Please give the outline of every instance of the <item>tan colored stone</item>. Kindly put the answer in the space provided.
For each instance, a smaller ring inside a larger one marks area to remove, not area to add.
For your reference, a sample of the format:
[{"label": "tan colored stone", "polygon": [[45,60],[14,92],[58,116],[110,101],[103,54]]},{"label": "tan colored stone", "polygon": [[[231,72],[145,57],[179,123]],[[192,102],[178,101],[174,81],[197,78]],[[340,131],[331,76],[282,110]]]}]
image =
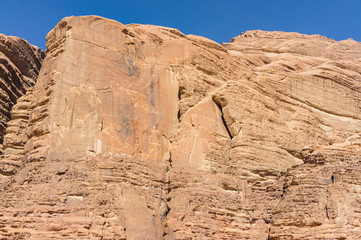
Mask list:
[{"label": "tan colored stone", "polygon": [[10,112],[13,106],[17,101],[17,99],[25,94],[27,89],[35,84],[41,65],[42,61],[45,56],[44,52],[39,48],[31,45],[26,41],[20,38],[12,36],[6,36],[0,33],[0,80],[1,84],[0,95],[0,144],[3,144],[4,136],[8,121],[11,119]]},{"label": "tan colored stone", "polygon": [[175,29],[156,26],[134,24],[126,25],[96,16],[64,18],[47,36],[47,54],[36,85],[14,106],[5,138],[2,158],[0,208],[0,236],[5,239],[297,239],[357,239],[360,234],[359,197],[360,178],[358,173],[361,142],[361,98],[360,43],[350,40],[338,42],[318,35],[310,36],[294,33],[251,31],[234,38],[231,43],[221,45],[205,38],[192,35],[187,36]]}]

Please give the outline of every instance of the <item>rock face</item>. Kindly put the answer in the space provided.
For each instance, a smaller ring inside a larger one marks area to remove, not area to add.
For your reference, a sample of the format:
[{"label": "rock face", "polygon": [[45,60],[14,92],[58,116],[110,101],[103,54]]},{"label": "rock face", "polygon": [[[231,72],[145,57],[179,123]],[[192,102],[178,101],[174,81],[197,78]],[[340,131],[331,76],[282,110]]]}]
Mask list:
[{"label": "rock face", "polygon": [[[11,118],[11,109],[17,101],[19,97],[23,96],[29,88],[35,84],[37,77],[39,73],[42,61],[45,57],[45,53],[39,48],[31,45],[26,41],[20,38],[11,36],[6,36],[0,33],[0,151],[3,152],[3,144],[6,128],[10,119],[13,119],[18,118],[12,123],[21,124],[20,116],[14,116]],[[0,166],[0,170],[6,168],[6,166]],[[12,145],[15,152],[16,150],[16,145]]]},{"label": "rock face", "polygon": [[202,37],[183,34],[175,29],[146,25],[126,25],[96,16],[64,18],[47,36],[47,55],[34,88],[18,100],[12,111],[4,142],[4,152],[0,163],[4,165],[15,155],[19,163],[1,171],[0,220],[1,239],[315,239],[357,239],[361,235],[360,220],[360,190],[361,180],[359,176],[361,156],[361,44],[352,40],[336,41],[316,35],[310,36],[294,33],[251,31],[232,39],[231,43],[221,45]]}]

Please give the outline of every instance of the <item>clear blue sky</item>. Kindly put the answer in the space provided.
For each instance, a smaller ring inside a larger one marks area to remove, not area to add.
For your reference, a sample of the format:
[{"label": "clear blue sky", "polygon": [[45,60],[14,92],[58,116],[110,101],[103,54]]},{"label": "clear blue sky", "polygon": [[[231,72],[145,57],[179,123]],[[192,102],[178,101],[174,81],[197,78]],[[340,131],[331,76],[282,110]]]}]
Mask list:
[{"label": "clear blue sky", "polygon": [[259,29],[297,32],[309,34],[320,34],[336,40],[351,38],[361,42],[361,0],[237,0],[224,1],[208,0],[169,0],[165,1],[149,0],[56,0],[0,0],[1,11],[0,32],[9,35],[19,36],[40,47],[45,50],[45,35],[64,17],[74,15],[98,15],[116,20],[124,24],[133,23],[153,24],[176,28],[186,34],[202,35],[220,43],[229,42],[231,38],[247,30]]}]

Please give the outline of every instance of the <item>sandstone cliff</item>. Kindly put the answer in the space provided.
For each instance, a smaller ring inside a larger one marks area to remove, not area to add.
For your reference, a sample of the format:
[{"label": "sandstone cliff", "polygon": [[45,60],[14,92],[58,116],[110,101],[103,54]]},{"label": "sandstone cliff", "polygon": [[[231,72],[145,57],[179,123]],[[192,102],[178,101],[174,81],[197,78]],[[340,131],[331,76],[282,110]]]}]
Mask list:
[{"label": "sandstone cliff", "polygon": [[[10,113],[13,106],[17,101],[19,97],[23,96],[28,89],[34,85],[40,70],[41,64],[46,54],[39,48],[31,45],[26,41],[20,38],[11,36],[6,36],[0,33],[0,150],[2,153],[3,147],[2,145],[4,140],[5,131],[9,120],[17,117],[11,118]],[[7,169],[8,165],[6,164],[0,166],[0,171]],[[20,124],[20,120],[15,122]],[[17,149],[15,145],[13,149]]]},{"label": "sandstone cliff", "polygon": [[202,37],[183,34],[176,29],[138,24],[124,25],[115,21],[93,16],[64,18],[47,36],[47,54],[34,89],[19,99],[11,114],[12,119],[6,132],[1,165],[15,156],[22,160],[8,171],[1,171],[0,220],[0,236],[4,239],[270,239],[356,239],[360,237],[360,179],[359,174],[361,157],[361,44],[352,40],[336,41],[317,35],[310,36],[294,33],[250,31],[232,39],[231,43],[221,45]]}]

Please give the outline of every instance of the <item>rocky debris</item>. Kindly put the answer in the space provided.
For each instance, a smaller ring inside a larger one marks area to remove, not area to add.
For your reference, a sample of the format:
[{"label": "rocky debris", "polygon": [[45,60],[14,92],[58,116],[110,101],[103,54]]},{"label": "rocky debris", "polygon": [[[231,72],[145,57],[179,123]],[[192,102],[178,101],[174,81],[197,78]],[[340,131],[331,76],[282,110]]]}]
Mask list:
[{"label": "rocky debris", "polygon": [[361,149],[361,98],[360,43],[350,40],[338,42],[318,35],[310,36],[294,33],[251,31],[234,38],[231,43],[221,45],[205,38],[192,35],[187,36],[175,29],[156,26],[134,24],[126,25],[96,16],[64,18],[47,36],[47,55],[35,86],[20,99],[13,109],[4,143],[4,153],[1,161],[7,161],[8,170],[1,171],[0,220],[0,236],[5,239],[277,239],[358,239],[361,233],[358,208],[360,179],[358,175]]}]

